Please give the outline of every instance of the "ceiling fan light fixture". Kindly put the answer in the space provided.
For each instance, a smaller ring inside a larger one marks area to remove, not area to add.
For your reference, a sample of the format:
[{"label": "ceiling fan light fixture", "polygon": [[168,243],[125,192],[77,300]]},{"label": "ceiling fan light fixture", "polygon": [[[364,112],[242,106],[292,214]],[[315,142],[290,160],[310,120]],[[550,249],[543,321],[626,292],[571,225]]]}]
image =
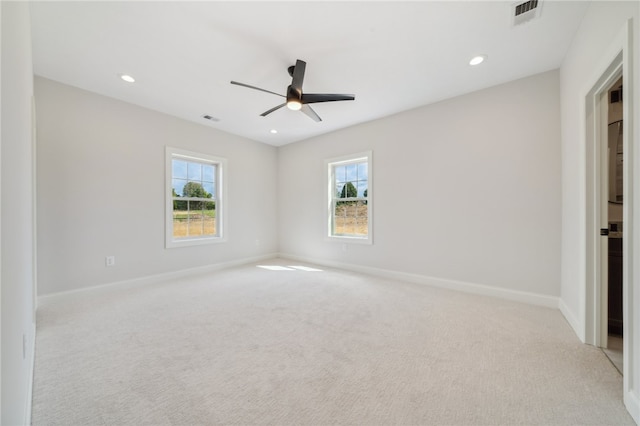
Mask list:
[{"label": "ceiling fan light fixture", "polygon": [[290,110],[297,111],[301,109],[302,105],[298,100],[289,100],[291,101],[287,101],[287,106]]}]

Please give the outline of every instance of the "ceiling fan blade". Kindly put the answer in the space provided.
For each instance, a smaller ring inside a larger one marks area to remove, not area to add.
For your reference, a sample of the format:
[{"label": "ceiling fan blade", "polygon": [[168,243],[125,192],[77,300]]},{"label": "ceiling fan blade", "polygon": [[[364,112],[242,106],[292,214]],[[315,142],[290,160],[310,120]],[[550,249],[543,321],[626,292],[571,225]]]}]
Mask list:
[{"label": "ceiling fan blade", "polygon": [[249,88],[260,91],[276,95],[281,97],[285,97],[284,95],[277,93],[264,89],[253,86],[246,84],[234,81],[232,81],[229,83],[236,85]]},{"label": "ceiling fan blade", "polygon": [[261,114],[262,118],[263,117],[285,106],[286,104],[286,102],[268,110]]},{"label": "ceiling fan blade", "polygon": [[305,104],[306,105],[302,105],[301,110],[301,111],[315,121],[318,122],[323,121],[320,117],[310,106]]},{"label": "ceiling fan blade", "polygon": [[303,104],[339,101],[354,100],[356,96],[349,94],[303,94],[301,99]]},{"label": "ceiling fan blade", "polygon": [[291,86],[299,92],[297,93],[302,93],[302,88],[304,77],[306,66],[306,62],[301,60],[297,60],[293,71],[292,82]]}]

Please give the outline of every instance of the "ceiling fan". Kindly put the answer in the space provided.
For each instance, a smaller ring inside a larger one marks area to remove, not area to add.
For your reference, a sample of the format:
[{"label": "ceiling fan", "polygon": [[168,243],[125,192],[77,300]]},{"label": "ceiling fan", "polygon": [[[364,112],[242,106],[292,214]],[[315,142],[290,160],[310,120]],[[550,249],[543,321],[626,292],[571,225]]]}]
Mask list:
[{"label": "ceiling fan", "polygon": [[288,72],[292,79],[292,83],[288,86],[286,96],[278,93],[246,84],[234,81],[229,83],[269,93],[286,98],[286,102],[268,110],[261,114],[263,117],[285,106],[292,110],[299,110],[317,122],[323,121],[320,116],[308,105],[314,103],[353,100],[355,99],[354,95],[348,94],[307,94],[303,93],[302,88],[306,66],[306,62],[298,59],[295,65],[288,68]]}]

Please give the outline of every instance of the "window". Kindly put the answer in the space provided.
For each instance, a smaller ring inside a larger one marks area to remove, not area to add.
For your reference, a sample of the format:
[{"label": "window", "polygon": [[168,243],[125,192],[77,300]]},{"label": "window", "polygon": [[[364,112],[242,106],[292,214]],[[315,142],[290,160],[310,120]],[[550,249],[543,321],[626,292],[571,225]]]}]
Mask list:
[{"label": "window", "polygon": [[368,152],[326,161],[328,173],[328,238],[345,241],[372,243],[372,185],[371,164],[372,152]]},{"label": "window", "polygon": [[223,185],[226,163],[225,159],[167,147],[166,154],[166,248],[195,245],[223,241],[224,195]]}]

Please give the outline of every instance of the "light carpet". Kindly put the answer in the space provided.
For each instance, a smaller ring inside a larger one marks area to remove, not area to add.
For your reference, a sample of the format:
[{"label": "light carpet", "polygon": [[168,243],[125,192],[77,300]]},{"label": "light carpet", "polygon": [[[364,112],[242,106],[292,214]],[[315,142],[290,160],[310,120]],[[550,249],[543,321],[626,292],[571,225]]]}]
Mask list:
[{"label": "light carpet", "polygon": [[580,343],[558,310],[555,310],[320,267],[321,271],[282,267],[298,265],[280,258],[266,263],[276,268],[266,269],[251,265],[155,284],[115,285],[41,299],[39,305],[32,424],[37,425],[174,425],[245,424],[312,425],[345,424],[380,425],[555,425],[634,425],[622,402],[622,377],[599,349]]}]

